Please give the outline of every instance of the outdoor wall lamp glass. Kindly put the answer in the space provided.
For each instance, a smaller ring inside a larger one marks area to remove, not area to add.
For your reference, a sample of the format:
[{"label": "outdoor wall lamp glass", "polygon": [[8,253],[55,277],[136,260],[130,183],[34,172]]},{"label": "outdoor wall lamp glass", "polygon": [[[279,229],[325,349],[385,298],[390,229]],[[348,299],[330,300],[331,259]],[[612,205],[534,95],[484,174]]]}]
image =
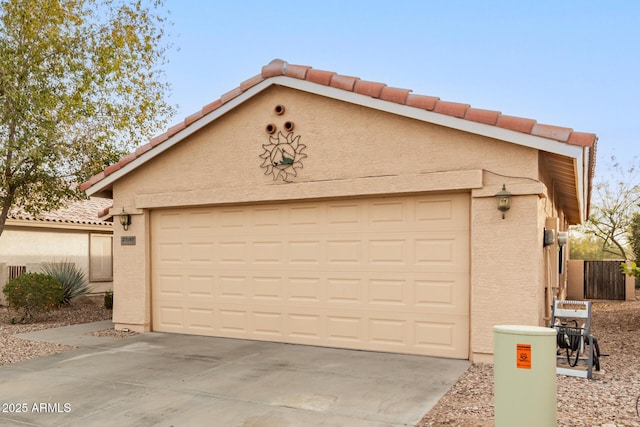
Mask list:
[{"label": "outdoor wall lamp glass", "polygon": [[495,195],[497,199],[498,206],[498,210],[502,212],[502,218],[505,219],[505,212],[510,209],[510,201],[512,194],[506,190],[505,184],[503,184],[502,190]]},{"label": "outdoor wall lamp glass", "polygon": [[125,231],[127,231],[129,226],[131,223],[131,215],[126,213],[123,206],[121,214],[119,216],[119,221]]}]

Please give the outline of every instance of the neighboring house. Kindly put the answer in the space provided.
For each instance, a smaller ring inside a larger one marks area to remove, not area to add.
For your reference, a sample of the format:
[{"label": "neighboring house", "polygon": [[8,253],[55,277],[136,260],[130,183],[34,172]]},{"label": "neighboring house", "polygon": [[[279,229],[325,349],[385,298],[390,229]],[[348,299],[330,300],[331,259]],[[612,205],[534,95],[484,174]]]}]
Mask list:
[{"label": "neighboring house", "polygon": [[[28,214],[15,211],[9,215],[3,232],[0,238],[0,286],[4,287],[8,280],[24,272],[36,272],[41,271],[42,264],[69,261],[73,262],[85,271],[90,282],[90,294],[112,289],[113,285],[112,253],[113,227],[111,221],[103,221],[98,218],[98,212],[108,210],[113,201],[102,198],[93,198],[89,200],[75,201],[56,211],[44,213],[36,217]],[[4,301],[3,293],[0,300]]]},{"label": "neighboring house", "polygon": [[[548,246],[544,246],[544,230],[564,231],[587,218],[597,136],[425,96],[373,82],[274,60],[256,75],[83,184],[88,195],[113,198],[112,215],[130,214],[131,224],[126,232],[114,219],[114,320],[116,328],[206,335],[491,361],[494,324],[547,325],[552,296],[562,295],[566,284],[564,252],[550,233]],[[495,198],[504,185],[513,198],[504,218]]]}]

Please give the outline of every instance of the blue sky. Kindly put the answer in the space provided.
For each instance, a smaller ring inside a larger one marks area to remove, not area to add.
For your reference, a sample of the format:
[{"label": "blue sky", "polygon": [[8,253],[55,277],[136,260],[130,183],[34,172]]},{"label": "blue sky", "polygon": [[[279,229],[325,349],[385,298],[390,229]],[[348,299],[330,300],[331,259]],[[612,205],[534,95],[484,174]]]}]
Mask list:
[{"label": "blue sky", "polygon": [[175,48],[170,52],[167,76],[173,87],[170,102],[179,106],[175,123],[256,74],[274,58],[412,90],[416,93],[537,120],[541,123],[570,127],[577,131],[596,133],[598,137],[598,174],[607,173],[608,159],[613,155],[628,164],[640,151],[640,2],[619,0],[597,1],[590,0],[482,1],[451,0],[381,1],[279,1],[166,0],[165,6],[174,24],[170,30]]}]

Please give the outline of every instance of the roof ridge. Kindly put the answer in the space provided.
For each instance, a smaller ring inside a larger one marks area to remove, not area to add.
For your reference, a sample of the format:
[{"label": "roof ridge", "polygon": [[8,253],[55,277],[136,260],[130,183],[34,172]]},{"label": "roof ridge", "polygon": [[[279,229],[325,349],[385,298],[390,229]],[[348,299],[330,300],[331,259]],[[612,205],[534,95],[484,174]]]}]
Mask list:
[{"label": "roof ridge", "polygon": [[498,111],[474,108],[467,104],[441,100],[439,97],[413,94],[411,90],[391,87],[383,83],[363,80],[358,77],[342,75],[335,72],[315,69],[309,66],[290,64],[280,59],[275,59],[261,68],[261,73],[241,82],[239,86],[221,95],[220,98],[202,107],[202,109],[188,116],[182,121],[168,128],[166,132],[156,136],[148,142],[83,183],[80,188],[84,191],[174,135],[241,95],[253,87],[270,78],[282,76],[303,80],[313,83],[344,90],[398,104],[421,109],[466,120],[493,126],[582,147],[591,147],[598,140],[594,133],[576,132],[571,128],[539,123],[534,119],[505,115]]}]

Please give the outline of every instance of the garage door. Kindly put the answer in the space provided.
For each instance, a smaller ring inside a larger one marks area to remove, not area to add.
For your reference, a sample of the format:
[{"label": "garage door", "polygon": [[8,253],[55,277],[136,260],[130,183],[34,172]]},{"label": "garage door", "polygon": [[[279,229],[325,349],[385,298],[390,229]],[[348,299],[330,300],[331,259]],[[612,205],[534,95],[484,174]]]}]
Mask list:
[{"label": "garage door", "polygon": [[439,356],[468,359],[469,336],[469,194],[455,194],[384,198],[340,200],[199,208],[156,210],[151,213],[152,269],[152,328],[157,331]]}]

